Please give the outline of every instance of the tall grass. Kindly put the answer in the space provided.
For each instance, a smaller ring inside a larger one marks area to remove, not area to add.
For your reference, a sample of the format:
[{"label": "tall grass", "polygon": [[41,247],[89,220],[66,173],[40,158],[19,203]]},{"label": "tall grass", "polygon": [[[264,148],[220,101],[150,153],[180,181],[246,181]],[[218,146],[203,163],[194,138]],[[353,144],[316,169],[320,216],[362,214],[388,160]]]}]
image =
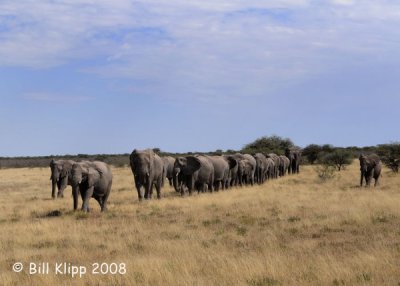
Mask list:
[{"label": "tall grass", "polygon": [[[204,194],[181,198],[169,187],[164,188],[161,200],[138,202],[131,172],[128,168],[113,168],[114,182],[107,213],[100,213],[100,209],[95,199],[90,202],[92,212],[88,215],[72,211],[72,200],[69,187],[65,192],[65,199],[51,200],[50,170],[46,168],[0,170],[0,270],[0,285],[227,285],[398,285],[400,278],[400,177],[392,174],[385,168],[380,186],[376,188],[358,188],[359,174],[357,163],[344,170],[338,173],[330,180],[321,181],[313,167],[303,167],[299,175],[287,176],[260,186],[233,189],[211,194]],[[10,270],[15,261],[28,262],[68,262],[89,267],[93,262],[126,263],[128,272],[124,275],[85,275],[82,279],[56,275],[28,275],[27,270],[17,274]]]}]

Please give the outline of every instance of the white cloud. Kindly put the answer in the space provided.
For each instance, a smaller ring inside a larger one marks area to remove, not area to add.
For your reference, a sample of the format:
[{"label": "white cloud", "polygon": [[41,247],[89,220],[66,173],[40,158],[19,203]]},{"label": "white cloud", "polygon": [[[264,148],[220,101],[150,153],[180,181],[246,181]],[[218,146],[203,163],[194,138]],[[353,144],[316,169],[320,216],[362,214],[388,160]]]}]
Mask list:
[{"label": "white cloud", "polygon": [[320,73],[377,60],[376,54],[381,55],[379,60],[391,61],[399,58],[400,44],[396,41],[400,36],[397,28],[400,22],[399,4],[391,1],[376,2],[371,0],[361,1],[335,0],[318,4],[309,0],[249,1],[234,0],[210,1],[159,0],[135,1],[122,0],[114,1],[103,0],[99,1],[81,0],[73,1],[15,1],[9,0],[0,2],[0,66],[26,66],[36,68],[48,68],[73,61],[96,61],[96,65],[84,64],[81,70],[107,77],[126,78],[141,82],[135,90],[143,94],[166,94],[170,96],[182,96],[193,94],[203,98],[219,96],[223,98],[228,92],[231,97],[260,96],[286,85]]}]

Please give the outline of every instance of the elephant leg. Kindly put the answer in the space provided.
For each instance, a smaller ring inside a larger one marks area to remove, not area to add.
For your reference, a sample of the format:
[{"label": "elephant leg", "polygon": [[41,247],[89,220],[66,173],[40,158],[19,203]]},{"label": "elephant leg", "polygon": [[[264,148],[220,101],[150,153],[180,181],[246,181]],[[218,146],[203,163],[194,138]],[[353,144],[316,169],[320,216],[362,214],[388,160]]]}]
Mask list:
[{"label": "elephant leg", "polygon": [[152,197],[154,185],[152,182],[150,185],[149,195],[149,199],[152,199]]},{"label": "elephant leg", "polygon": [[364,176],[363,171],[361,171],[360,180],[360,186],[361,188],[363,184]]},{"label": "elephant leg", "polygon": [[371,171],[369,172],[368,173],[366,177],[366,184],[369,188],[371,182],[372,176],[372,172]]},{"label": "elephant leg", "polygon": [[146,200],[149,199],[150,192],[150,188],[153,186],[149,183],[151,182],[147,182],[144,186],[145,188],[145,192],[144,197]]},{"label": "elephant leg", "polygon": [[93,195],[95,196],[93,196],[95,200],[99,203],[100,207],[102,206],[102,197],[100,197],[95,194]]},{"label": "elephant leg", "polygon": [[375,187],[379,184],[379,177],[375,178],[374,188]]},{"label": "elephant leg", "polygon": [[170,188],[171,187],[173,186],[172,179],[173,178],[168,178]]},{"label": "elephant leg", "polygon": [[111,183],[110,183],[107,189],[107,191],[102,200],[101,210],[102,212],[107,211],[107,205],[108,199],[111,189]]},{"label": "elephant leg", "polygon": [[136,183],[136,187],[138,195],[139,202],[140,201],[142,201],[143,197],[143,195],[141,191],[141,189],[142,185],[138,183]]},{"label": "elephant leg", "polygon": [[83,195],[82,194],[83,198],[82,211],[87,212],[89,212],[90,211],[89,206],[89,201],[90,199],[93,195],[94,187],[90,187],[90,189],[89,187]]},{"label": "elephant leg", "polygon": [[157,197],[157,199],[161,199],[161,193],[162,179],[161,179],[159,180],[158,181],[156,185]]},{"label": "elephant leg", "polygon": [[182,183],[179,188],[179,193],[180,191],[181,196],[184,196],[185,188],[184,190],[184,186]]},{"label": "elephant leg", "polygon": [[210,188],[210,192],[213,192],[214,190],[213,181],[214,183],[214,176],[212,173],[211,176],[210,175],[209,180],[207,184],[208,188]]},{"label": "elephant leg", "polygon": [[219,191],[220,183],[221,182],[222,185],[222,181],[220,181],[219,180],[215,182],[214,185],[214,189],[215,191]]},{"label": "elephant leg", "polygon": [[374,173],[374,177],[375,181],[374,185],[375,187],[380,184],[379,183],[380,174],[375,174],[375,170]]}]

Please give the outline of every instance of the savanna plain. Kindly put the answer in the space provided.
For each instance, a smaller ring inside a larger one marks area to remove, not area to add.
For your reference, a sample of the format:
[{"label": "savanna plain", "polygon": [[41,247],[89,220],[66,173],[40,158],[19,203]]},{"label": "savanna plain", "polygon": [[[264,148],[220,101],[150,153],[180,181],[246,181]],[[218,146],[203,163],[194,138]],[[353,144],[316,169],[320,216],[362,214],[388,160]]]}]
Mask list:
[{"label": "savanna plain", "polygon": [[[114,179],[107,212],[102,214],[95,199],[90,200],[91,212],[87,214],[72,211],[71,187],[66,188],[64,199],[51,200],[50,168],[0,169],[0,285],[255,285],[400,285],[400,176],[384,169],[379,188],[359,188],[359,168],[358,160],[344,170],[336,173],[334,178],[324,182],[319,179],[314,166],[302,166],[300,175],[290,175],[252,187],[234,188],[226,191],[181,197],[168,184],[163,188],[161,200],[138,202],[130,168],[113,168]],[[27,268],[28,262],[66,262],[91,268],[92,263],[126,263],[126,274],[93,275],[89,272],[81,278],[64,275],[29,275]],[[14,273],[11,268],[16,261],[24,262],[25,268],[21,273]]]}]

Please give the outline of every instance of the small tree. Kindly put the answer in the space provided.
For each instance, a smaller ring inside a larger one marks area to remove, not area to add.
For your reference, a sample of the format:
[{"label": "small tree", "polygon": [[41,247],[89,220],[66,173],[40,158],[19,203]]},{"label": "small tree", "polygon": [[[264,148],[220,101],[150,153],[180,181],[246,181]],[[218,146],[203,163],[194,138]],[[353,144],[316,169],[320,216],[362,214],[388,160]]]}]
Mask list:
[{"label": "small tree", "polygon": [[321,157],[319,161],[324,165],[332,166],[336,167],[338,171],[340,171],[346,167],[344,166],[351,164],[354,158],[351,152],[347,151],[343,149],[337,149],[330,153],[326,153]]},{"label": "small tree", "polygon": [[307,159],[310,164],[314,164],[317,160],[319,156],[319,155],[322,151],[322,146],[315,144],[310,144],[303,149],[302,154],[303,156],[307,158]]},{"label": "small tree", "polygon": [[316,166],[315,170],[316,170],[318,177],[321,181],[325,182],[334,178],[335,176],[335,167],[330,165],[323,164],[321,165]]},{"label": "small tree", "polygon": [[384,164],[390,169],[394,172],[397,173],[399,172],[400,164],[400,143],[394,143],[390,144],[378,145],[378,153],[381,157]]},{"label": "small tree", "polygon": [[293,142],[288,138],[283,138],[275,135],[267,137],[267,136],[258,139],[253,142],[246,145],[244,147],[241,151],[245,153],[258,153],[256,152],[267,153],[274,152],[280,154],[284,154],[286,149],[294,146]]}]

